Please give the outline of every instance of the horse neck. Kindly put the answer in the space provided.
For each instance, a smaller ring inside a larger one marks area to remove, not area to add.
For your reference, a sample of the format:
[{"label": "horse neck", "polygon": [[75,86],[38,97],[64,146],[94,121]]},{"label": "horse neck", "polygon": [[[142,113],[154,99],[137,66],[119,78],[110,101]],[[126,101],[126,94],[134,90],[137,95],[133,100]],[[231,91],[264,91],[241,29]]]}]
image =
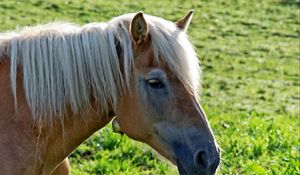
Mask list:
[{"label": "horse neck", "polygon": [[[114,115],[110,113],[100,116],[94,109],[90,109],[85,112],[84,116],[77,116],[75,117],[71,115],[66,115],[63,121],[56,121],[52,126],[47,128],[50,132],[46,131],[43,133],[50,133],[50,135],[45,135],[45,142],[48,143],[46,148],[45,161],[49,166],[55,166],[63,160],[83,142],[95,132],[102,128],[110,122]],[[53,167],[49,167],[50,170]]]}]

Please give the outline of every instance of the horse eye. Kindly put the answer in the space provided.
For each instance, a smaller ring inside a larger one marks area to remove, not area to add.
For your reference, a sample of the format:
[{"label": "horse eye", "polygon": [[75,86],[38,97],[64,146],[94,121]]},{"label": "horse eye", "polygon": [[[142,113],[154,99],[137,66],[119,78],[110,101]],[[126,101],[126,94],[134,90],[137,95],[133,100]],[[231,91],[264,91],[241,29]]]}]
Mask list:
[{"label": "horse eye", "polygon": [[155,89],[162,88],[164,87],[164,84],[158,79],[149,79],[147,82],[150,86],[151,87]]}]

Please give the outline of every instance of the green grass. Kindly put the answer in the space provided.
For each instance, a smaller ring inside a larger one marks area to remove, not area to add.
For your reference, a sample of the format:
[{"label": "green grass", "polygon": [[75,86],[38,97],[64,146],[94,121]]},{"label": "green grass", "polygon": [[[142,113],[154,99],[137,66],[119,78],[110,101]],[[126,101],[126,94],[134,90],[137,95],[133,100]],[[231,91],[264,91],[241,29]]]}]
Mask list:
[{"label": "green grass", "polygon": [[[257,1],[245,0],[187,1],[183,0],[145,1],[126,0],[118,2],[100,0],[96,1],[87,0],[69,1],[48,0],[42,1],[33,0],[19,1],[10,1],[0,1],[0,30],[4,31],[23,26],[49,22],[54,20],[75,22],[81,24],[96,21],[106,21],[119,14],[141,11],[175,21],[181,17],[189,9],[195,9],[195,14],[189,32],[202,64],[203,72],[203,86],[201,96],[201,100],[215,134],[217,140],[222,149],[222,163],[218,174],[280,174],[300,174],[300,121],[299,117],[300,113],[300,51],[299,47],[300,43],[300,0],[271,0]],[[113,134],[109,126],[94,134],[71,155],[72,174],[77,175],[81,174],[136,175],[140,174],[155,175],[161,174],[170,175],[176,174],[176,168],[162,160],[150,149],[146,146],[131,140],[126,137]]]}]

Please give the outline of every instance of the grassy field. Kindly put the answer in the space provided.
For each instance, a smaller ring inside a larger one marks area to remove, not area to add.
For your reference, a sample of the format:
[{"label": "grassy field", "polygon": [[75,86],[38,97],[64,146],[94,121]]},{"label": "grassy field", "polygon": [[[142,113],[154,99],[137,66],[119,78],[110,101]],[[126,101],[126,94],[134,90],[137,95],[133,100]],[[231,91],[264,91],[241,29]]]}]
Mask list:
[{"label": "grassy field", "polygon": [[[143,1],[127,0],[115,2],[104,0],[91,1],[93,0],[64,1],[52,0],[29,0],[19,1],[7,0],[0,2],[0,30],[4,31],[14,29],[18,27],[53,21],[69,21],[80,24],[97,21],[106,21],[119,14],[141,11],[175,21],[184,15],[188,9],[195,9],[195,14],[189,30],[189,34],[201,61],[203,70],[201,102],[208,116],[218,142],[222,149],[222,163],[218,174],[256,174],[260,175],[269,174],[284,174],[291,175],[300,174],[300,78],[300,16],[300,0],[266,0],[262,1],[240,0],[218,0],[214,1],[204,0],[169,0],[157,1],[151,0]],[[160,158],[150,149],[146,146],[131,140],[124,136],[113,134],[110,126],[96,133],[76,150],[71,156],[72,174],[77,175],[85,174],[116,175],[172,175],[177,174],[175,167]]]}]

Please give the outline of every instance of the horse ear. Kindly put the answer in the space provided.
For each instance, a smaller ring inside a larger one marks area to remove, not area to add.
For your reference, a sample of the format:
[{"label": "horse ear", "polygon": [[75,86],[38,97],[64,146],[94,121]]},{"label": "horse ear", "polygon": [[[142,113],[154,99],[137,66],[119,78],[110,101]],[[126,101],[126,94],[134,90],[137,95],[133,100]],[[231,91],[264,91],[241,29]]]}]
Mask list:
[{"label": "horse ear", "polygon": [[148,39],[148,34],[149,32],[147,23],[142,12],[138,12],[133,18],[130,24],[130,30],[131,36],[133,40],[134,41],[138,44],[140,44],[144,42]]},{"label": "horse ear", "polygon": [[189,27],[189,25],[193,16],[194,11],[192,10],[190,10],[188,14],[176,22],[177,27],[181,29],[182,31],[186,32],[188,27]]}]

